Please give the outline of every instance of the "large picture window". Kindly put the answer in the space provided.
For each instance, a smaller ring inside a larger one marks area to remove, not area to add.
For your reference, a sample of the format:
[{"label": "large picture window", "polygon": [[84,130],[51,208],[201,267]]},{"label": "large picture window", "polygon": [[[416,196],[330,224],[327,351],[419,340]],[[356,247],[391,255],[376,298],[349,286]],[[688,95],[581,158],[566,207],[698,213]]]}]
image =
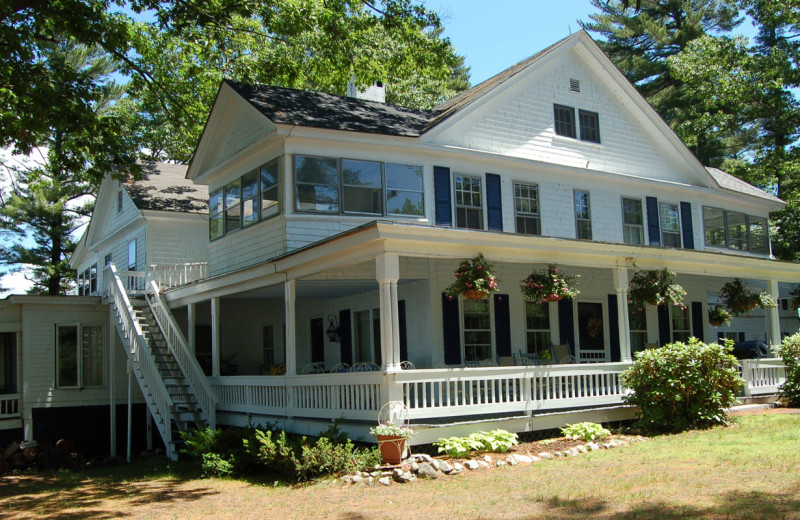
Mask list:
[{"label": "large picture window", "polygon": [[383,188],[381,163],[377,162],[342,159],[341,163],[342,171],[343,209],[345,213],[355,213],[379,215],[383,214]]},{"label": "large picture window", "polygon": [[455,174],[456,216],[456,227],[471,229],[483,229],[483,215],[481,178],[477,177]]},{"label": "large picture window", "polygon": [[644,245],[644,227],[642,207],[642,201],[637,199],[622,198],[623,227],[623,238],[625,244]]},{"label": "large picture window", "polygon": [[538,192],[538,185],[530,184],[514,183],[515,197],[516,233],[531,235],[541,235],[541,227],[539,203]]},{"label": "large picture window", "polygon": [[765,254],[769,253],[769,239],[767,219],[746,214],[712,207],[703,207],[705,245],[711,247],[719,247]]},{"label": "large picture window", "polygon": [[63,325],[56,325],[56,383],[59,388],[78,388],[98,386],[103,386],[103,366],[104,339],[102,326],[74,324],[67,324]]}]

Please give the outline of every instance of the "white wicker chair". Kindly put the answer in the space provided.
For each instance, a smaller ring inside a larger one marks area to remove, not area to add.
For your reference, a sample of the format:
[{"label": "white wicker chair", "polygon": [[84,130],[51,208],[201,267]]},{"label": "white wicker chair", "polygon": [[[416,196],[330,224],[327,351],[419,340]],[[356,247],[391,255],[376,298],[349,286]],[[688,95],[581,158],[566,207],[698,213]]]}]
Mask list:
[{"label": "white wicker chair", "polygon": [[331,368],[330,373],[345,373],[349,371],[351,366],[347,363],[342,362],[335,365]]},{"label": "white wicker chair", "polygon": [[302,375],[317,374],[325,373],[324,366],[318,363],[308,363],[302,367],[299,373]]},{"label": "white wicker chair", "polygon": [[401,370],[413,370],[417,367],[411,362],[406,360],[401,362],[400,365]]}]

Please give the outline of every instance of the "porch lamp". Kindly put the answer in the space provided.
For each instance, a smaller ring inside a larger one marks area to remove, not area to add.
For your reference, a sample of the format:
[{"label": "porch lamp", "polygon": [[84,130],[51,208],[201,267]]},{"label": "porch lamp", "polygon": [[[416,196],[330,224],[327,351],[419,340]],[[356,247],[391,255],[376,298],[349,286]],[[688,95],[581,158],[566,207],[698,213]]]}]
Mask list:
[{"label": "porch lamp", "polygon": [[326,332],[328,336],[329,341],[333,343],[338,343],[340,340],[339,331],[339,327],[335,317],[333,315],[329,315],[328,318],[329,325]]}]

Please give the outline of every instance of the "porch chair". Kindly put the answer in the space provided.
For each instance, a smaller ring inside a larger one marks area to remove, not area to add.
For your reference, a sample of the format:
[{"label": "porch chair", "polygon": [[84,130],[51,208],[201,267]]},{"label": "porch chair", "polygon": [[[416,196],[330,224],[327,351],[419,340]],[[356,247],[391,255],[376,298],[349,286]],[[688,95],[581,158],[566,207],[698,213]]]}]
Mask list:
[{"label": "porch chair", "polygon": [[517,350],[514,354],[516,364],[522,366],[535,366],[539,365],[539,358],[537,353],[523,353],[522,350]]},{"label": "porch chair", "polygon": [[350,367],[351,366],[347,363],[341,362],[332,367],[330,371],[330,373],[345,373],[349,371]]},{"label": "porch chair", "polygon": [[317,374],[325,373],[325,369],[321,364],[317,363],[308,363],[302,367],[299,373],[302,375]]},{"label": "porch chair", "polygon": [[379,370],[379,366],[372,362],[358,362],[353,365],[349,370],[349,372],[370,372]]},{"label": "porch chair", "polygon": [[569,345],[565,344],[558,345],[551,345],[552,359],[554,360],[559,364],[572,364],[576,362],[575,357],[570,353]]},{"label": "porch chair", "polygon": [[400,366],[401,370],[413,370],[415,369],[415,365],[411,362],[406,360],[407,361],[401,361]]}]

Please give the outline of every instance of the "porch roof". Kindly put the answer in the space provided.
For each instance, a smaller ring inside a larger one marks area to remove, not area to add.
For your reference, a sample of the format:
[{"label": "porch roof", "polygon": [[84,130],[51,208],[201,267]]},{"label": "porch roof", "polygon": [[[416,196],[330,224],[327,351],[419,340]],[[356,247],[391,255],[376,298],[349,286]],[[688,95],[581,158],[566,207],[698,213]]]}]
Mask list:
[{"label": "porch roof", "polygon": [[261,264],[220,275],[168,290],[164,297],[175,306],[231,295],[310,276],[329,270],[371,261],[383,253],[426,258],[466,258],[481,252],[493,262],[537,264],[557,263],[575,267],[651,269],[669,268],[679,273],[706,276],[769,279],[795,283],[800,282],[800,264],[769,259],[714,251],[701,251],[548,237],[519,235],[510,233],[444,228],[388,221],[374,221],[271,259]]}]

